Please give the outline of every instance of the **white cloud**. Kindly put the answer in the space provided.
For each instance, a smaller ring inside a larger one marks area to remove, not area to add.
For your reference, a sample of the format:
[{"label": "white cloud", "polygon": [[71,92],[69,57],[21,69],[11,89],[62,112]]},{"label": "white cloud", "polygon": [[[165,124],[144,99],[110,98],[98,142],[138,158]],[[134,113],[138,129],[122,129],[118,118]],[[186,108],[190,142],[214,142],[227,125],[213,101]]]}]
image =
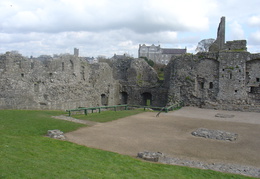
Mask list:
[{"label": "white cloud", "polygon": [[256,16],[254,16],[250,17],[248,21],[249,25],[254,26],[260,27],[260,15]]},{"label": "white cloud", "polygon": [[35,55],[59,53],[72,53],[74,47],[80,48],[80,55],[91,56],[104,55],[111,56],[115,53],[124,53],[137,54],[138,45],[143,43],[148,44],[156,44],[159,42],[162,46],[183,48],[186,46],[193,49],[202,38],[216,38],[216,32],[220,17],[226,15],[227,23],[226,27],[230,29],[231,33],[226,35],[228,39],[232,40],[239,39],[244,39],[245,34],[249,34],[246,30],[245,25],[259,26],[259,13],[256,4],[259,4],[259,0],[251,0],[248,3],[243,0],[186,0],[182,1],[178,0],[134,0],[128,1],[114,0],[24,0],[2,0],[0,3],[0,43],[5,45],[0,45],[0,53],[9,50],[17,50],[26,55]]},{"label": "white cloud", "polygon": [[258,31],[257,31],[251,34],[249,38],[250,43],[253,44],[258,45],[259,47],[260,41],[260,30]]},{"label": "white cloud", "polygon": [[230,25],[230,32],[231,32],[230,36],[232,40],[238,40],[245,39],[244,32],[244,31],[241,25],[236,21],[235,21],[231,24]]},{"label": "white cloud", "polygon": [[42,32],[84,31],[104,31],[110,29],[127,28],[139,33],[145,33],[158,32],[166,30],[179,31],[186,30],[184,31],[204,30],[208,28],[208,20],[207,16],[210,10],[214,10],[214,0],[199,0],[195,2],[191,0],[186,1],[150,0],[134,0],[130,1],[110,0],[102,0],[97,1],[89,0],[84,1],[80,0],[62,0],[56,1],[52,0],[42,1],[25,1],[26,3],[18,0],[10,6],[9,4],[2,5],[4,10],[1,20],[1,32],[27,32],[31,31]]}]

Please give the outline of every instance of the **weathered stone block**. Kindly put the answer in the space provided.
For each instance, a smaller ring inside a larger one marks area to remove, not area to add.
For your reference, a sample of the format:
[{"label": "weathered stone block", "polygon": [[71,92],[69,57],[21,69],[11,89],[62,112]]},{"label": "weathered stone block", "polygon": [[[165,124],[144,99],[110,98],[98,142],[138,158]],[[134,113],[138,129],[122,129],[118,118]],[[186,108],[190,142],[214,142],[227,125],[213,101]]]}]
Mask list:
[{"label": "weathered stone block", "polygon": [[237,139],[238,134],[233,133],[219,130],[211,130],[203,128],[201,128],[197,129],[198,130],[192,132],[191,134],[194,136],[207,138],[211,139],[222,140],[229,141],[233,141]]},{"label": "weathered stone block", "polygon": [[53,130],[49,130],[47,131],[47,135],[48,137],[61,140],[65,140],[65,135],[64,137],[63,132],[57,129]]},{"label": "weathered stone block", "polygon": [[146,151],[142,152],[139,152],[137,155],[138,158],[141,158],[148,161],[158,162],[159,158],[164,157],[164,154],[160,152],[151,152]]}]

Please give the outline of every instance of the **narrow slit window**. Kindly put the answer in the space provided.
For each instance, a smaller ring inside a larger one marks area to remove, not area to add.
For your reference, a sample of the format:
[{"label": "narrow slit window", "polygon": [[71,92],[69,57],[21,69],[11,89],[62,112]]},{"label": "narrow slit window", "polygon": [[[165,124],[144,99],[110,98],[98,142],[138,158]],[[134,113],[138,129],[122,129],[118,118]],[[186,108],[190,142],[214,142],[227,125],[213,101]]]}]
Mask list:
[{"label": "narrow slit window", "polygon": [[209,88],[212,89],[213,87],[213,82],[210,82],[209,84]]},{"label": "narrow slit window", "polygon": [[201,85],[201,89],[204,89],[204,82],[201,82],[200,85]]}]

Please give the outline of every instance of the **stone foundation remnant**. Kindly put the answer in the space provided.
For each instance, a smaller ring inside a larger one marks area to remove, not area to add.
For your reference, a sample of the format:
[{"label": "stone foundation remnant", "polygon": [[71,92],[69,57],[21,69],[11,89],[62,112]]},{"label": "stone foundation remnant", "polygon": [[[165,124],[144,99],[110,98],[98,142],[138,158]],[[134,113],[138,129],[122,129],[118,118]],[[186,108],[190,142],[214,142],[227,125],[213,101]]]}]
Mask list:
[{"label": "stone foundation remnant", "polygon": [[237,138],[238,134],[233,133],[229,132],[227,132],[219,130],[212,130],[204,128],[201,128],[197,129],[198,130],[192,132],[191,134],[194,136],[207,138],[212,139],[228,141],[235,141]]},{"label": "stone foundation remnant", "polygon": [[223,163],[209,163],[201,161],[197,161],[186,159],[175,157],[169,156],[160,152],[150,152],[147,151],[143,152],[138,152],[137,157],[150,161],[155,161],[157,162],[166,164],[183,166],[199,168],[203,169],[207,169],[223,172],[232,173],[236,174],[249,176],[254,177],[260,177],[260,168],[250,166],[233,164]]},{"label": "stone foundation remnant", "polygon": [[64,135],[63,136],[63,132],[57,129],[53,130],[48,130],[47,132],[47,136],[51,138],[62,140],[65,140],[66,139]]},{"label": "stone foundation remnant", "polygon": [[218,113],[214,116],[216,117],[223,118],[232,118],[236,115],[225,114]]},{"label": "stone foundation remnant", "polygon": [[141,158],[148,161],[158,162],[160,157],[164,157],[164,154],[160,152],[151,152],[146,151],[142,152],[139,152],[137,155],[138,158]]}]

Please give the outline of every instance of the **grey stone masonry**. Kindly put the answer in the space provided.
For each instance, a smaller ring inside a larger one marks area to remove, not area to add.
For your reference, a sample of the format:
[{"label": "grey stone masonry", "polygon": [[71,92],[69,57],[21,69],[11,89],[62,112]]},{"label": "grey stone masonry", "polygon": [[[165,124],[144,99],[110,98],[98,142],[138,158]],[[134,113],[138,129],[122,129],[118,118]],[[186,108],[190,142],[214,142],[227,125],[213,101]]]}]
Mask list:
[{"label": "grey stone masonry", "polygon": [[185,54],[179,57],[176,57],[167,65],[165,77],[169,83],[165,84],[168,88],[168,103],[174,103],[183,100],[185,105],[196,106],[207,108],[230,110],[251,111],[260,112],[260,54],[252,54],[246,51],[246,40],[229,41],[225,44],[225,19],[223,16],[219,25],[217,40],[212,45],[210,52],[201,52],[194,55]]},{"label": "grey stone masonry", "polygon": [[208,163],[200,161],[189,160],[176,157],[172,157],[160,152],[151,152],[146,151],[142,152],[138,152],[137,157],[145,160],[167,164],[183,166],[192,167],[209,170],[213,170],[223,172],[231,173],[259,178],[260,176],[260,168],[249,166],[233,164],[221,163]]},{"label": "grey stone masonry", "polygon": [[219,130],[211,130],[203,128],[201,128],[197,129],[198,130],[192,132],[191,134],[194,136],[207,138],[212,139],[228,141],[233,141],[237,139],[238,135],[238,134],[233,133]]},{"label": "grey stone masonry", "polygon": [[142,59],[118,59],[110,63],[102,63],[90,64],[86,61],[74,55],[66,55],[54,57],[46,56],[42,56],[36,59],[32,58],[29,59],[20,55],[7,52],[6,54],[0,55],[0,109],[60,109],[65,110],[80,107],[88,107],[108,105],[129,104],[143,105],[148,100],[153,101],[153,105],[165,106],[167,92],[158,82],[159,80],[156,71],[151,67]]},{"label": "grey stone masonry", "polygon": [[48,130],[47,135],[48,137],[61,140],[65,140],[65,135],[64,137],[63,132],[57,129],[53,130]]}]

